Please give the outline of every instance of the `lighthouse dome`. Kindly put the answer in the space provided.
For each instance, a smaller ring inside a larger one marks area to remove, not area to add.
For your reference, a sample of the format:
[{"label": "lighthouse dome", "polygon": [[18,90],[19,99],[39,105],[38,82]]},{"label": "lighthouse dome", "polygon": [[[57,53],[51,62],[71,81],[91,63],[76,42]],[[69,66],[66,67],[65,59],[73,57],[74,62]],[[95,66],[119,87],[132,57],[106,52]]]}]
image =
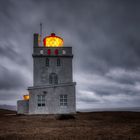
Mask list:
[{"label": "lighthouse dome", "polygon": [[51,35],[50,36],[46,36],[43,40],[44,46],[47,47],[62,47],[64,43],[63,39],[60,37],[55,35],[55,33],[51,33]]}]

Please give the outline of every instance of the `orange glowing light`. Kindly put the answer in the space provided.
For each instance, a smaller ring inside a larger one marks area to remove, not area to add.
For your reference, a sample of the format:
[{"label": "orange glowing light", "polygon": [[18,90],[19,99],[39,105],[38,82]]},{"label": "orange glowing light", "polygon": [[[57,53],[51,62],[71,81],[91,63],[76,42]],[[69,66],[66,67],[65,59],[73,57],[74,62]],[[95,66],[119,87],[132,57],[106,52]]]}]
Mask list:
[{"label": "orange glowing light", "polygon": [[57,36],[56,37],[54,33],[51,34],[51,35],[44,38],[43,43],[44,41],[44,46],[47,47],[62,47],[64,43],[63,39]]},{"label": "orange glowing light", "polygon": [[29,100],[29,95],[23,95],[24,100]]}]

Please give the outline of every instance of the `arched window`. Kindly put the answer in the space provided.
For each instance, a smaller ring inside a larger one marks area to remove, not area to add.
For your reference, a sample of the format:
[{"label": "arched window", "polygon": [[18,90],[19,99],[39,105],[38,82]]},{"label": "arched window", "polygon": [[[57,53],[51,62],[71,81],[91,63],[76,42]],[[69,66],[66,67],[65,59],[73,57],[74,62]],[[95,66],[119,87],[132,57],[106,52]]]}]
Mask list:
[{"label": "arched window", "polygon": [[49,83],[52,84],[58,84],[58,77],[56,73],[51,73],[49,76]]},{"label": "arched window", "polygon": [[57,84],[58,84],[58,78],[56,74],[54,76],[54,83]]},{"label": "arched window", "polygon": [[60,58],[57,58],[57,66],[61,66],[61,63]]},{"label": "arched window", "polygon": [[49,64],[49,58],[46,58],[46,65],[48,68]]}]

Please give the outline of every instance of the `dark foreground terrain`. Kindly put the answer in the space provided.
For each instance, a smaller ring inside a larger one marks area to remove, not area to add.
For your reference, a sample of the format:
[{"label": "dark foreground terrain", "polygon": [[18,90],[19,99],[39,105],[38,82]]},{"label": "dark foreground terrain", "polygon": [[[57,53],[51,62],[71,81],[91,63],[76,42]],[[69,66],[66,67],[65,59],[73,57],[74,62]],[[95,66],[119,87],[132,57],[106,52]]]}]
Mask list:
[{"label": "dark foreground terrain", "polygon": [[50,115],[38,116],[17,116],[16,113],[17,112],[5,110],[0,110],[0,140],[2,139],[9,140],[140,140],[140,113],[130,112],[102,112],[82,113],[78,113],[74,115],[75,119],[71,117],[71,120],[64,116],[63,117]]}]

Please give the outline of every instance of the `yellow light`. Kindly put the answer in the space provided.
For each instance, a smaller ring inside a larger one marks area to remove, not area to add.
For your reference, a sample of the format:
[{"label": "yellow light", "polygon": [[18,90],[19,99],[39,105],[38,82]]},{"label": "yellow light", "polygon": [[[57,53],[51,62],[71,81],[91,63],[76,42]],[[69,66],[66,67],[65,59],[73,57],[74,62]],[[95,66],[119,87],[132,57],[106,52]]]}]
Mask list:
[{"label": "yellow light", "polygon": [[47,47],[62,47],[64,43],[62,38],[61,38],[57,36],[54,35],[56,34],[52,33],[51,36],[48,36],[44,38],[43,43],[44,41],[44,46]]},{"label": "yellow light", "polygon": [[29,95],[23,95],[24,100],[29,100]]}]

